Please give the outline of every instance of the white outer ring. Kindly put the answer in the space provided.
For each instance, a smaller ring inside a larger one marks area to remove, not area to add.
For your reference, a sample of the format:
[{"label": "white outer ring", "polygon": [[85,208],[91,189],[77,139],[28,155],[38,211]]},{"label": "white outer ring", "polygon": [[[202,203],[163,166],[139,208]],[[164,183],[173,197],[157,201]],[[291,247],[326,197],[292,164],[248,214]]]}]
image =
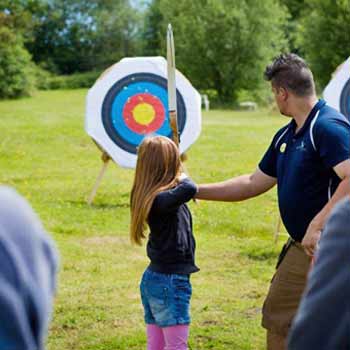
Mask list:
[{"label": "white outer ring", "polygon": [[328,84],[324,90],[323,95],[324,98],[329,105],[339,111],[340,111],[340,100],[343,89],[350,77],[350,56],[334,73],[331,80]]}]

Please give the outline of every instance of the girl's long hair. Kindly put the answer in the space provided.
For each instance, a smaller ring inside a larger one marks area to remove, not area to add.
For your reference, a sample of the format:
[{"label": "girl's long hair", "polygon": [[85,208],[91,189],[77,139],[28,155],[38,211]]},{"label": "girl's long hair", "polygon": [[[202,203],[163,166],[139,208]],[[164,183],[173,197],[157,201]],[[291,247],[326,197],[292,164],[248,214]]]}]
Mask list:
[{"label": "girl's long hair", "polygon": [[131,242],[136,244],[141,245],[142,239],[146,238],[145,232],[147,224],[147,219],[155,197],[158,193],[174,186],[177,182],[181,167],[180,155],[177,147],[173,141],[166,137],[160,136],[146,137],[138,149],[138,156],[133,186],[131,192],[130,205],[131,215],[130,236]]}]

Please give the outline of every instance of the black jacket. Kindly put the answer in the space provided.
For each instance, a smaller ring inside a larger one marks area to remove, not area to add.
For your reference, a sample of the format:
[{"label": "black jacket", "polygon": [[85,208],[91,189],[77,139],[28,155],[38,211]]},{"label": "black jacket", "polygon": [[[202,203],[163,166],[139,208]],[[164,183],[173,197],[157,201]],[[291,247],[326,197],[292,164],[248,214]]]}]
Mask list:
[{"label": "black jacket", "polygon": [[150,233],[147,245],[147,254],[151,261],[149,268],[153,271],[168,274],[189,274],[200,270],[195,264],[195,241],[192,230],[192,217],[190,211],[185,203],[193,198],[197,190],[196,186],[188,177],[179,183],[176,187],[159,193],[155,198],[148,218],[148,224],[150,228]]}]

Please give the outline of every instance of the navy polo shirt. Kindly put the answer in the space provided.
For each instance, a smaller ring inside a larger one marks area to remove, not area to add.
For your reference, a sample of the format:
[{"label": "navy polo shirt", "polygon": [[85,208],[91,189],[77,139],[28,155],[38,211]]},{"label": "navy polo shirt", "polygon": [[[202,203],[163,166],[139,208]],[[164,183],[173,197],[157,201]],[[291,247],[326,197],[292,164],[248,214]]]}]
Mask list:
[{"label": "navy polo shirt", "polygon": [[276,133],[270,146],[259,164],[259,169],[269,176],[277,178],[279,208],[282,220],[288,232],[293,239],[300,242],[303,238],[310,222],[323,208],[335,191],[341,181],[332,168],[343,161],[350,158],[350,124],[346,117],[326,104],[324,100],[319,100],[310,113],[301,129],[295,132],[297,126],[294,119]]}]

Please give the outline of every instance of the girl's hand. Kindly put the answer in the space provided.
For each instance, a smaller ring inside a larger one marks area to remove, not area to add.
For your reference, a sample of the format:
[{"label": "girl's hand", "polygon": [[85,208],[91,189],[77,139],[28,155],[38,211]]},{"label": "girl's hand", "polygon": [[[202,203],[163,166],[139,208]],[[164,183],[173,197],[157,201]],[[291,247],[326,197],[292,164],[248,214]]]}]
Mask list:
[{"label": "girl's hand", "polygon": [[181,181],[189,177],[188,176],[186,173],[182,172],[179,176],[178,179],[178,181]]}]

